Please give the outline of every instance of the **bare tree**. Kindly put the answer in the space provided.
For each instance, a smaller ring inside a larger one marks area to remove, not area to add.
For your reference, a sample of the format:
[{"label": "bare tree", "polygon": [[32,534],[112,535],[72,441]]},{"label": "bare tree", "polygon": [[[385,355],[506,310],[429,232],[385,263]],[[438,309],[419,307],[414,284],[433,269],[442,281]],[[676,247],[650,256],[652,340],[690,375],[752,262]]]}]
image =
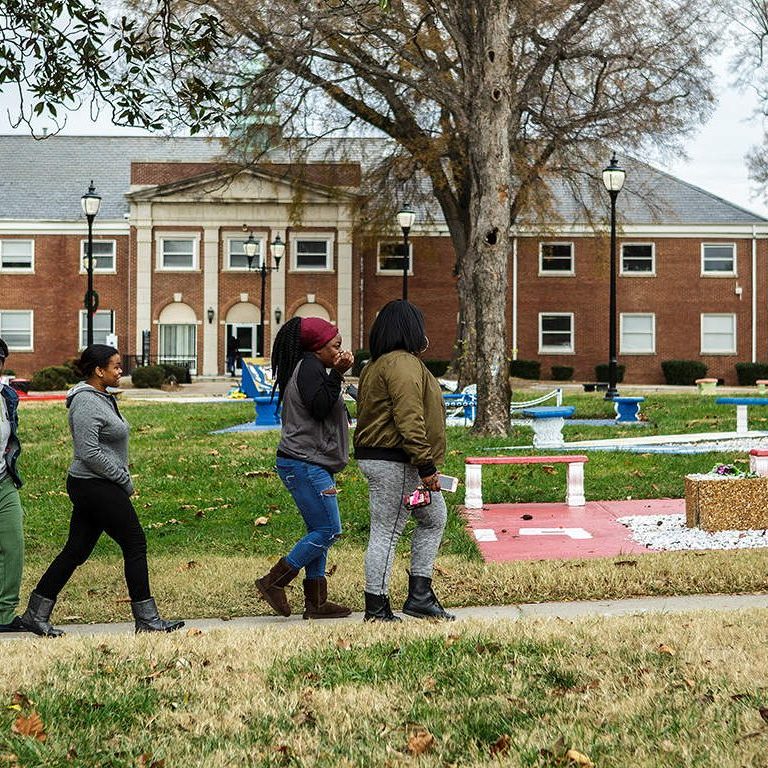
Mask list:
[{"label": "bare tree", "polygon": [[[158,5],[172,15],[154,34],[155,55],[146,58],[156,80],[147,85],[157,114],[183,115],[195,125],[241,115],[265,115],[258,128],[279,120],[283,139],[365,130],[391,138],[396,147],[387,168],[408,168],[411,178],[426,178],[446,221],[457,257],[458,292],[464,331],[463,376],[477,381],[479,406],[474,430],[492,435],[506,432],[509,421],[507,281],[511,227],[551,211],[549,186],[552,178],[594,177],[608,158],[606,144],[626,150],[672,149],[688,129],[705,118],[712,102],[706,58],[714,36],[708,4],[692,0],[492,0],[222,0],[166,1]],[[215,43],[205,42],[199,58],[183,33],[198,17],[215,32]],[[189,98],[174,104],[175,93],[158,74],[164,66],[169,84],[184,84],[187,72],[203,97],[198,110]],[[143,17],[156,18],[158,3],[144,0]],[[149,120],[141,110],[122,116],[127,122]],[[249,130],[242,124],[241,146],[249,146]]]}]

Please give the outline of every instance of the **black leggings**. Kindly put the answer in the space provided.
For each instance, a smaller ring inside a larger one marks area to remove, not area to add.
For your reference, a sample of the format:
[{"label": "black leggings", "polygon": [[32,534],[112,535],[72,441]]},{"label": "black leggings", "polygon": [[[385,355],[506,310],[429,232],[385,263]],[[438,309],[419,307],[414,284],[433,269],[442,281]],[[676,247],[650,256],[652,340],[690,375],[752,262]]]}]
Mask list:
[{"label": "black leggings", "polygon": [[101,479],[84,479],[68,476],[66,488],[73,505],[68,539],[64,547],[41,578],[35,590],[40,595],[51,600],[55,600],[78,566],[88,559],[102,533],[106,532],[122,548],[126,581],[131,601],[140,601],[151,597],[147,564],[147,548],[145,535],[129,497],[122,488],[113,482]]}]

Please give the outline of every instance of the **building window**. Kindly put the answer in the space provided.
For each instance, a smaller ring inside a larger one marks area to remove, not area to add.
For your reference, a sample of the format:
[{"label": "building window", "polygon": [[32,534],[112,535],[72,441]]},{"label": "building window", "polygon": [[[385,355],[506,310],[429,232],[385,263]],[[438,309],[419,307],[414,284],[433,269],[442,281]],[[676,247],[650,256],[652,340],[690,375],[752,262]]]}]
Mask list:
[{"label": "building window", "polygon": [[28,351],[33,349],[33,310],[1,310],[0,315],[0,335],[8,346],[9,350]]},{"label": "building window", "polygon": [[9,240],[0,240],[0,269],[4,271],[25,272],[34,272],[34,240],[21,240],[11,239]]},{"label": "building window", "polygon": [[[93,317],[93,342],[96,344],[108,344],[107,337],[114,334],[114,313],[109,310],[98,310]],[[86,310],[80,310],[80,348],[83,349],[87,346],[87,314]]]},{"label": "building window", "polygon": [[159,269],[166,270],[192,270],[197,269],[197,242],[195,238],[164,237],[159,239]]},{"label": "building window", "polygon": [[[385,241],[378,244],[377,274],[398,274],[402,275],[403,269],[403,255],[406,243],[394,241]],[[408,274],[413,274],[412,268],[413,264],[412,259],[412,243],[408,242]]]},{"label": "building window", "polygon": [[647,314],[633,313],[621,313],[620,318],[620,354],[655,354],[655,315],[651,313]]},{"label": "building window", "polygon": [[737,274],[736,269],[736,255],[735,244],[705,244],[702,244],[702,275],[719,275],[734,276]]},{"label": "building window", "polygon": [[196,373],[197,365],[196,340],[197,328],[195,324],[161,324],[159,326],[159,353],[158,362],[171,364],[188,366],[191,373]]},{"label": "building window", "polygon": [[[243,248],[248,238],[232,238],[227,240],[226,261],[226,269],[236,271],[248,271],[248,261]],[[261,269],[264,250],[264,238],[260,237],[254,237],[258,247],[256,254],[253,259],[252,269]]]},{"label": "building window", "polygon": [[736,314],[701,314],[701,354],[736,354]]},{"label": "building window", "polygon": [[[116,250],[116,241],[97,240],[99,241],[93,241],[93,266],[94,272],[116,272],[116,262],[115,258]],[[81,240],[81,263],[80,272],[87,272],[88,254],[88,240]]]},{"label": "building window", "polygon": [[624,275],[651,275],[655,274],[655,257],[653,244],[622,244],[621,251],[621,273]]},{"label": "building window", "polygon": [[331,240],[327,238],[310,238],[298,237],[293,240],[293,269],[297,270],[318,271],[328,271],[332,269],[330,256],[331,252]]},{"label": "building window", "polygon": [[570,354],[574,352],[573,324],[573,313],[540,313],[539,318],[539,353],[564,354]]},{"label": "building window", "polygon": [[573,243],[540,243],[539,268],[539,274],[556,275],[574,275]]}]

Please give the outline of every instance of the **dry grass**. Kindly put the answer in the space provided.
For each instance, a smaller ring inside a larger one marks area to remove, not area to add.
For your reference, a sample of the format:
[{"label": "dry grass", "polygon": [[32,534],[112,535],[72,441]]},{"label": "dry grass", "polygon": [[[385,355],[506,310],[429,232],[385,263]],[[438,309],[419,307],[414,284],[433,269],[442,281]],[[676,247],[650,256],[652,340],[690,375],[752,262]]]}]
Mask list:
[{"label": "dry grass", "polygon": [[[29,766],[279,766],[447,766],[578,766],[577,752],[601,767],[764,766],[768,735],[768,658],[764,651],[765,611],[735,613],[605,618],[572,621],[466,622],[451,626],[409,622],[401,626],[303,624],[285,629],[220,631],[154,637],[64,638],[56,642],[37,639],[3,645],[4,673],[0,682],[0,764]],[[11,724],[35,710],[40,716],[47,740],[12,734]]]},{"label": "dry grass", "polygon": [[[453,555],[439,557],[434,580],[435,590],[447,606],[511,604],[562,600],[614,599],[647,595],[665,595],[767,592],[768,588],[768,549],[687,553],[658,553],[586,560],[480,563]],[[196,617],[243,616],[269,613],[267,606],[256,597],[253,581],[267,570],[273,560],[264,557],[196,556],[192,559],[166,555],[151,557],[150,563],[153,591],[164,613],[170,616]],[[62,593],[53,618],[59,622],[79,622],[129,620],[130,610],[120,559],[92,559],[79,569]],[[363,604],[363,551],[350,545],[331,549],[329,587],[330,596],[361,611]],[[407,560],[402,552],[395,563],[390,593],[397,609],[407,593]],[[41,568],[27,567],[22,594],[26,596],[39,578]],[[295,610],[302,606],[301,584],[298,578],[288,591]]]}]

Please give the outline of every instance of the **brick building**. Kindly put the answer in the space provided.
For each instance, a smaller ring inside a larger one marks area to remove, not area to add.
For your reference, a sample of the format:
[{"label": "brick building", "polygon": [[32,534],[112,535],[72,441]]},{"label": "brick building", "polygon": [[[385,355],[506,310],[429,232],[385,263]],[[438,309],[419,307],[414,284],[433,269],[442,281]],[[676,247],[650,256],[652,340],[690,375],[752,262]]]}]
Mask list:
[{"label": "brick building", "polygon": [[[320,315],[338,323],[348,348],[361,349],[378,307],[401,294],[402,270],[395,249],[402,237],[394,225],[389,238],[356,238],[353,217],[366,152],[381,151],[381,141],[347,141],[343,158],[338,143],[326,142],[312,147],[299,165],[281,150],[272,151],[262,164],[241,170],[225,162],[219,143],[209,139],[136,137],[53,137],[40,142],[21,136],[0,136],[5,166],[0,186],[0,334],[13,350],[10,366],[20,377],[75,355],[85,342],[85,310],[87,227],[79,202],[91,179],[103,200],[94,224],[94,286],[100,298],[94,325],[97,342],[114,334],[124,356],[188,362],[198,374],[224,373],[227,338],[236,336],[242,355],[256,354],[263,326],[265,350],[282,322],[295,315]],[[735,382],[735,362],[768,359],[768,221],[641,163],[626,160],[627,181],[619,200],[619,362],[626,366],[625,382],[662,382],[660,363],[668,359],[703,359],[711,375]],[[575,379],[594,379],[594,366],[607,358],[609,246],[605,231],[606,199],[594,198],[600,226],[589,225],[564,187],[556,190],[558,221],[544,227],[521,224],[514,234],[509,277],[510,357],[541,360],[543,378],[553,365],[573,366]],[[432,358],[449,359],[459,326],[451,241],[438,209],[422,209],[411,233],[410,297],[426,312]],[[271,245],[278,237],[287,246],[280,269],[265,271],[263,303],[261,258],[271,267]],[[252,235],[258,253],[249,269],[243,245]]]}]

